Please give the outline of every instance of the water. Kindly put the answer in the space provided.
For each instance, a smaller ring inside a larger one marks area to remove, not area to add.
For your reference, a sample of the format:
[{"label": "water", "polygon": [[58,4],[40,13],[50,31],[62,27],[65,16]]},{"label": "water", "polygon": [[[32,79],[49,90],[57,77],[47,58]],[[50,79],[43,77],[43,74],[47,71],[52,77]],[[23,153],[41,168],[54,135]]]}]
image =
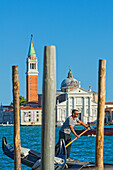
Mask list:
[{"label": "water", "polygon": [[[71,157],[83,161],[95,161],[95,147],[96,137],[94,136],[86,137],[88,136],[83,136],[73,142],[71,149]],[[41,152],[41,127],[39,126],[21,126],[21,143],[22,147],[24,147],[28,148]],[[8,143],[9,143],[13,145],[13,127],[0,127],[0,166],[0,170],[13,170],[14,168],[14,161],[9,158],[3,154],[2,147],[2,138],[4,135],[7,139]],[[113,164],[113,151],[112,147],[113,143],[113,136],[105,136],[104,139],[104,162]],[[21,164],[21,169],[24,170],[31,170],[31,168]],[[58,137],[59,127],[57,127],[56,130],[56,142],[58,141]],[[73,140],[74,136],[72,133],[72,138]]]}]

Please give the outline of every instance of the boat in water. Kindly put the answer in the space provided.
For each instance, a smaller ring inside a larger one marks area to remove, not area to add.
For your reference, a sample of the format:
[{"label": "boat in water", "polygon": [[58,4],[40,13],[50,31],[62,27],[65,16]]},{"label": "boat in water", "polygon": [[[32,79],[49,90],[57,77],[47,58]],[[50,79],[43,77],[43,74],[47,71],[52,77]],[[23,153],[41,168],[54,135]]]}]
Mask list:
[{"label": "boat in water", "polygon": [[[82,161],[70,158],[66,159],[66,151],[65,144],[64,140],[61,140],[60,143],[60,147],[59,152],[55,158],[54,159],[54,169],[57,170],[75,170],[80,170],[84,169],[93,170],[95,169],[95,163],[91,162]],[[21,147],[21,163],[22,163],[27,166],[32,168],[32,170],[39,170],[41,166],[41,154],[37,152],[36,151]],[[3,136],[2,143],[2,147],[4,154],[8,156],[9,157],[14,160],[14,147],[7,143],[5,136],[4,138]],[[113,169],[113,164],[104,164],[104,170]]]},{"label": "boat in water", "polygon": [[[113,127],[104,127],[104,135],[107,136],[113,136]],[[92,136],[96,135],[96,127],[92,129],[91,129],[82,135],[85,136]],[[78,135],[82,133],[84,130],[85,129],[77,129],[75,130]]]},{"label": "boat in water", "polygon": [[[41,154],[33,150],[29,150],[31,149],[21,147],[21,163],[27,166],[32,168],[32,170],[40,170],[41,168]],[[54,156],[54,166],[55,170],[60,170],[64,169],[66,161],[67,152],[66,151],[65,144],[64,140],[61,140],[60,143],[60,147],[59,152],[56,156],[55,158]],[[6,137],[3,137],[2,140],[2,147],[3,153],[9,157],[14,160],[14,147],[11,145],[7,143]]]},{"label": "boat in water", "polygon": [[[72,170],[70,169],[75,170],[97,170],[95,166],[95,163],[93,162],[82,161],[74,159],[70,159],[66,161],[66,164],[64,170]],[[112,170],[113,168],[113,164],[104,164],[104,170]]]}]

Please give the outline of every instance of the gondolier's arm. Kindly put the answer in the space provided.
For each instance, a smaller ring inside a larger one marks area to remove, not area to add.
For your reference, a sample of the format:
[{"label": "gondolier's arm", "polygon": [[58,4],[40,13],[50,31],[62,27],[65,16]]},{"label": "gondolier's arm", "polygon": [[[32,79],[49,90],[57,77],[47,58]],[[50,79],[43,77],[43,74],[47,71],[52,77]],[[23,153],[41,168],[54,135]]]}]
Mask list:
[{"label": "gondolier's arm", "polygon": [[79,120],[78,122],[83,126],[87,128],[89,130],[90,130],[90,126],[89,128],[86,124]]},{"label": "gondolier's arm", "polygon": [[69,125],[71,132],[78,138],[79,138],[79,134],[78,136],[77,134],[74,130],[72,125]]}]

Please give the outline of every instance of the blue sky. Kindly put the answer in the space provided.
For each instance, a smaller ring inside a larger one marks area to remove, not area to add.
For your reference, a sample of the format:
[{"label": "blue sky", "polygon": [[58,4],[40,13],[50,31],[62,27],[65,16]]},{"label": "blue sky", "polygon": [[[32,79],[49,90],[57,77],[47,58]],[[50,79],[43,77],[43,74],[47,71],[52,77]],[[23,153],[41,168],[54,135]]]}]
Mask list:
[{"label": "blue sky", "polygon": [[57,89],[60,89],[61,82],[66,78],[70,67],[71,68],[74,78],[81,82],[81,87],[82,87],[88,90],[90,85],[94,91],[98,92],[98,71],[99,59],[106,59],[106,101],[113,101],[113,0],[61,0],[18,0],[5,0],[1,1],[0,10],[0,56],[1,60],[0,65],[0,102],[5,105],[6,104],[10,104],[12,100],[12,65],[18,65],[19,71],[20,95],[26,97],[26,60],[28,52],[30,41],[30,35],[33,34],[33,41],[38,60],[39,80],[39,93],[42,93],[43,66],[44,46],[49,45],[56,45],[57,67]]}]

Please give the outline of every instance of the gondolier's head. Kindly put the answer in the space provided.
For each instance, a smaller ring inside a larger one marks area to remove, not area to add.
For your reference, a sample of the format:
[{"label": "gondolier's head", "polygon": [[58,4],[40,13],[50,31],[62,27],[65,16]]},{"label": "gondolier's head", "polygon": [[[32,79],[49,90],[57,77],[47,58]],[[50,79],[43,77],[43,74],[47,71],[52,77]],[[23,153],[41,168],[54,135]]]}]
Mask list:
[{"label": "gondolier's head", "polygon": [[77,117],[78,117],[78,110],[77,109],[73,109],[72,112],[72,116]]}]

